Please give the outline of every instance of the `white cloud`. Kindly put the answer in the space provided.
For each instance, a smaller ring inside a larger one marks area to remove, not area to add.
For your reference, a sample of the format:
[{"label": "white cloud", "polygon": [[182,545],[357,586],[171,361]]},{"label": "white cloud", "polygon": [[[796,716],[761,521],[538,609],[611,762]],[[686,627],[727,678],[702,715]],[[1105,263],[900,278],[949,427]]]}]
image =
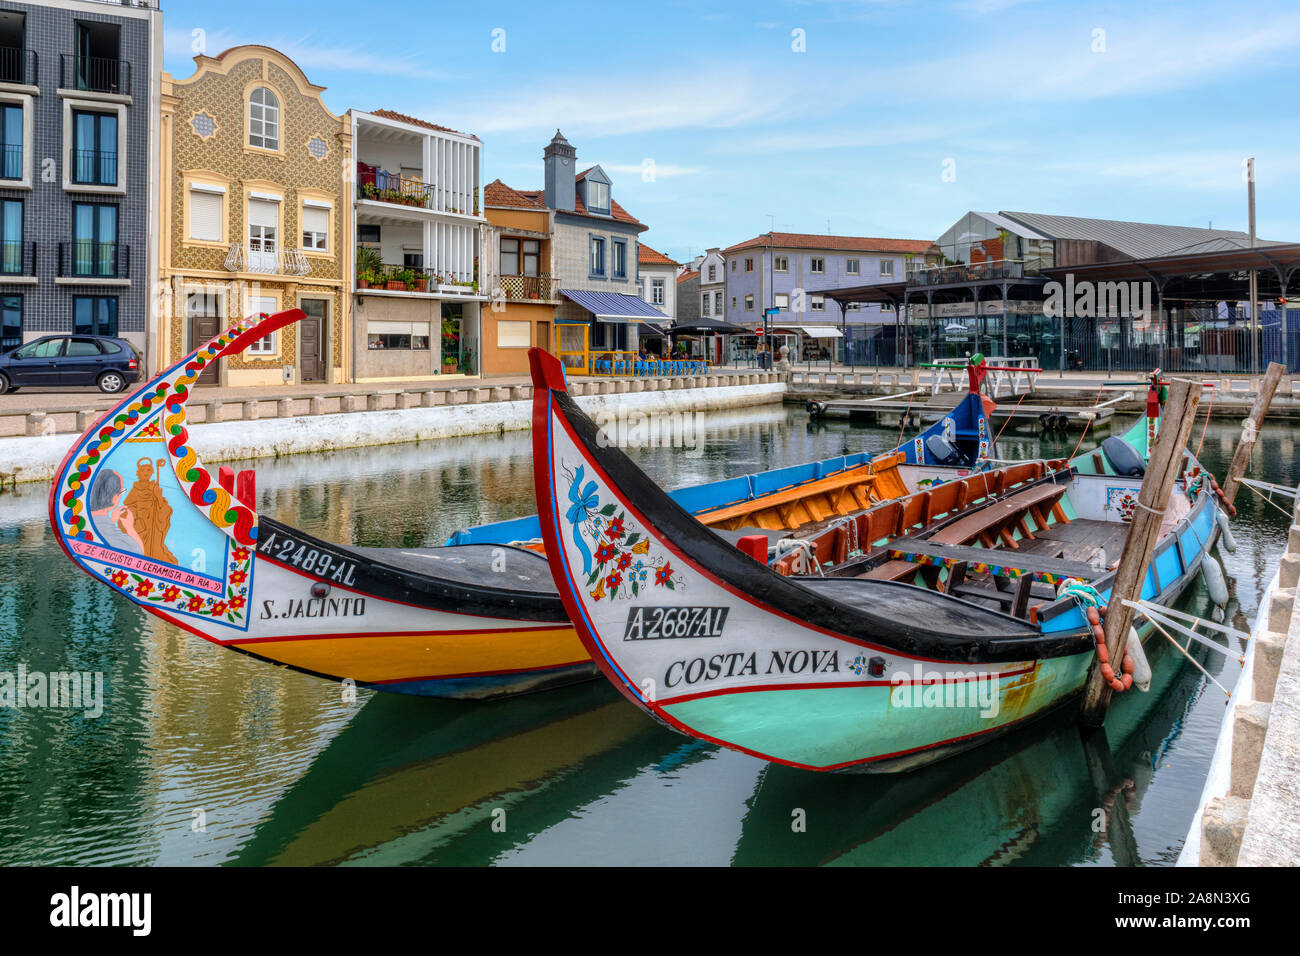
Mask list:
[{"label": "white cloud", "polygon": [[312,78],[312,72],[345,70],[354,73],[376,76],[394,76],[415,79],[433,79],[445,77],[445,72],[430,68],[427,59],[421,56],[404,56],[391,53],[374,53],[359,45],[316,42],[310,35],[299,37],[243,37],[225,30],[206,31],[181,27],[170,27],[164,30],[164,52],[166,57],[177,56],[189,57],[202,53],[213,57],[233,46],[252,44],[263,45],[282,52],[296,63]]}]

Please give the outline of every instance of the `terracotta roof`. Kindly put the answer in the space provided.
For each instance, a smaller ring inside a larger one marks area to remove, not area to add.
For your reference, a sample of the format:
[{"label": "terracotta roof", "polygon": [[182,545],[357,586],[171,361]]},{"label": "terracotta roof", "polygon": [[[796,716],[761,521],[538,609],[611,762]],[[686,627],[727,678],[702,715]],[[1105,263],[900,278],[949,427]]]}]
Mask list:
[{"label": "terracotta roof", "polygon": [[500,180],[496,179],[484,187],[484,206],[535,209],[539,208],[544,209],[544,204],[511,188]]},{"label": "terracotta roof", "polygon": [[724,249],[723,255],[742,250],[752,248],[801,249],[872,252],[924,253],[934,245],[933,240],[920,240],[804,234],[775,232],[763,234]]},{"label": "terracotta roof", "polygon": [[452,129],[447,127],[434,124],[411,116],[387,109],[377,109],[371,111],[372,115],[396,121],[419,126],[436,131],[452,133],[457,135],[469,137],[478,140],[477,136]]},{"label": "terracotta roof", "polygon": [[698,277],[700,273],[698,270],[692,270],[688,269],[681,273],[677,278],[677,282],[680,283]]},{"label": "terracotta roof", "polygon": [[[643,231],[649,228],[629,213],[616,201],[611,198],[611,216],[598,216],[588,213],[583,203],[580,195],[575,195],[575,210],[556,210],[559,212],[602,220],[613,219],[638,226]],[[525,190],[519,191],[523,196],[528,197],[544,205],[545,199],[543,190]]]},{"label": "terracotta roof", "polygon": [[654,265],[677,266],[677,262],[649,247],[643,242],[638,242],[638,259],[639,263],[647,265]]}]

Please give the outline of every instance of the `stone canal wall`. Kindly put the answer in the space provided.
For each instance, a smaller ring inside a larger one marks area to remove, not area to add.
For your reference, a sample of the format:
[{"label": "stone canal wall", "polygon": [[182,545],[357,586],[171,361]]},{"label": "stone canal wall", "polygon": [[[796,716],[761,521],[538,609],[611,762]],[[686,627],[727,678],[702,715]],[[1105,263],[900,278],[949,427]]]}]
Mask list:
[{"label": "stone canal wall", "polygon": [[[462,388],[380,392],[340,397],[336,411],[325,412],[323,398],[189,403],[192,441],[201,459],[208,463],[522,430],[531,427],[532,385],[484,386]],[[786,386],[780,374],[752,372],[668,379],[570,381],[568,388],[583,409],[594,416],[602,411],[637,412],[652,416],[714,411],[782,402]],[[36,434],[25,437],[0,438],[0,483],[49,481],[79,434]],[[100,413],[86,414],[85,429]]]},{"label": "stone canal wall", "polygon": [[1300,507],[1298,503],[1278,571],[1264,595],[1246,652],[1245,665],[1230,701],[1198,812],[1179,860],[1179,865],[1223,866],[1300,865],[1300,605],[1297,600],[1300,581]]}]

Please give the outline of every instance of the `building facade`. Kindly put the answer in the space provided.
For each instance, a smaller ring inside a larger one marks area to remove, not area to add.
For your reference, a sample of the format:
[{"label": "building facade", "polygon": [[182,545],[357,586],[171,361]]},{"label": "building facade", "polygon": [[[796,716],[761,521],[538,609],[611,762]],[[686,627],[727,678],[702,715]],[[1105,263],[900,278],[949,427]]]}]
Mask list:
[{"label": "building facade", "polygon": [[638,279],[642,299],[653,306],[668,317],[675,319],[677,287],[676,277],[679,264],[670,258],[641,242],[638,246]]},{"label": "building facade", "polygon": [[697,269],[688,267],[681,270],[678,274],[676,280],[677,289],[676,298],[675,322],[683,323],[697,320],[700,316],[700,274]]},{"label": "building facade", "polygon": [[354,289],[355,379],[362,382],[480,374],[482,350],[481,310],[488,297],[478,274],[486,219],[482,216],[479,177],[481,144],[479,138],[390,110],[351,111],[347,114],[356,158],[355,169],[348,169],[356,232],[349,245],[350,287]]},{"label": "building facade", "polygon": [[323,104],[321,92],[289,58],[270,48],[252,45],[232,48],[215,57],[195,56],[196,73],[181,81],[163,73],[160,150],[162,194],[158,227],[163,308],[158,327],[159,350],[168,361],[175,361],[235,320],[250,315],[301,307],[307,318],[251,345],[248,349],[205,370],[203,380],[229,386],[349,381],[352,377],[350,299],[345,288],[351,220],[350,204],[342,193],[343,170],[351,163],[351,128]]},{"label": "building facade", "polygon": [[555,309],[561,304],[553,261],[553,214],[543,201],[510,188],[498,179],[484,187],[484,211],[488,222],[484,252],[490,304],[482,317],[483,375],[528,374],[527,349],[532,346],[552,351]]},{"label": "building facade", "polygon": [[698,317],[727,321],[729,315],[736,312],[736,307],[728,311],[726,261],[720,249],[715,247],[707,250],[699,264],[699,286],[695,310]]},{"label": "building facade", "polygon": [[157,251],[152,229],[158,207],[157,121],[162,45],[162,15],[155,3],[143,2],[132,6],[89,0],[50,2],[5,2],[0,4],[0,217],[3,228],[3,254],[0,258],[0,349],[9,349],[50,332],[78,332],[122,337],[136,346],[149,370],[157,366],[149,335],[156,302],[151,294]]}]

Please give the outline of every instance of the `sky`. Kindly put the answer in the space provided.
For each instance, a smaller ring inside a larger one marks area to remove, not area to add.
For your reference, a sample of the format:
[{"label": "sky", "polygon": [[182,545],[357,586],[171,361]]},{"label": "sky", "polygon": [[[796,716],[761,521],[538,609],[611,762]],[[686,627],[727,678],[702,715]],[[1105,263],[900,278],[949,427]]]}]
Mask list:
[{"label": "sky", "polygon": [[192,55],[250,42],[273,46],[296,60],[333,110],[389,108],[479,136],[483,143],[481,176],[523,189],[542,187],[541,152],[558,127],[577,150],[579,170],[598,162],[613,179],[613,198],[649,227],[642,240],[679,261],[769,230],[933,240],[968,210],[1033,212],[1245,230],[1248,222],[1243,158],[1256,156],[1257,232],[1262,238],[1300,241],[1300,126],[1295,120],[1300,73],[1300,4],[1283,2],[972,0],[794,0],[790,2],[517,3],[372,0],[368,3],[163,0],[166,68],[179,80],[193,73]]}]

